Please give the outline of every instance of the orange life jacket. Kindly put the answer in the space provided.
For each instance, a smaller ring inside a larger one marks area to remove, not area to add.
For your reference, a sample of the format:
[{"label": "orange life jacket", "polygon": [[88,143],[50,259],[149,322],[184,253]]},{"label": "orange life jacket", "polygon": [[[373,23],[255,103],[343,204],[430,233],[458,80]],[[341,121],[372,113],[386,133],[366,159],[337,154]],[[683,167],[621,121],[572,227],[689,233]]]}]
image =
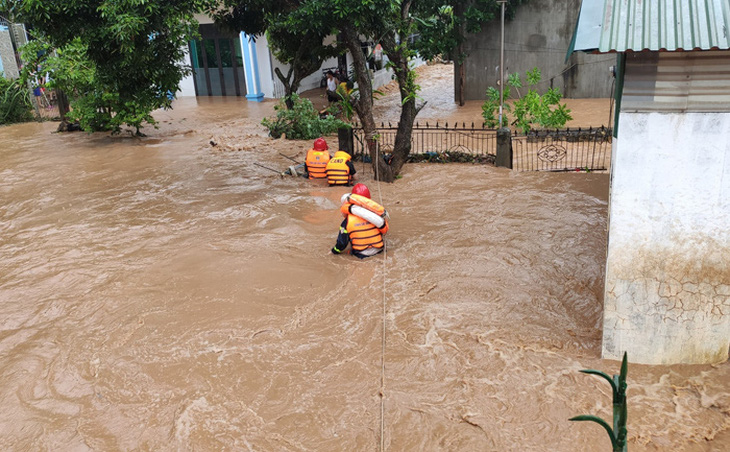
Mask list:
[{"label": "orange life jacket", "polygon": [[350,194],[345,197],[343,196],[344,201],[341,210],[344,213],[349,213],[349,204],[354,204],[369,210],[375,213],[380,216],[384,215],[386,211],[381,205],[374,201],[364,196],[356,194]]},{"label": "orange life jacket", "polygon": [[337,151],[332,159],[330,159],[326,166],[326,173],[328,180],[329,186],[338,185],[347,185],[352,181],[352,177],[350,173],[350,169],[347,163],[351,160],[351,156],[343,151]]},{"label": "orange life jacket", "polygon": [[384,244],[383,239],[383,230],[387,231],[388,226],[386,221],[384,228],[379,229],[371,223],[355,215],[348,214],[346,229],[349,234],[352,250],[361,252],[369,248],[383,248]]},{"label": "orange life jacket", "polygon": [[329,153],[326,151],[318,151],[310,148],[307,153],[305,163],[306,161],[307,170],[309,175],[309,179],[322,178],[326,178],[326,166],[330,159]]},{"label": "orange life jacket", "polygon": [[[378,216],[385,217],[386,211],[380,204],[366,197],[355,194],[348,194],[341,207],[341,213],[349,217],[354,216],[350,211],[350,205],[357,205],[377,214]],[[371,224],[371,226],[383,234],[387,233],[390,228],[386,219],[384,226],[378,229],[376,226]],[[350,231],[348,227],[348,232]]]}]

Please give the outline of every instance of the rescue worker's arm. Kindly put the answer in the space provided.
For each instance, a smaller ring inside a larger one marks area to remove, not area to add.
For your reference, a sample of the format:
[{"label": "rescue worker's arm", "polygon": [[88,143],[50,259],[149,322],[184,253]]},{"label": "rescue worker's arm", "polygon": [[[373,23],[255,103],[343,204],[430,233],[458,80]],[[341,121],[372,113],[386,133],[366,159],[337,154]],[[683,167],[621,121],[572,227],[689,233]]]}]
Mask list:
[{"label": "rescue worker's arm", "polygon": [[346,217],[341,224],[337,239],[336,245],[331,249],[332,253],[336,254],[340,254],[344,252],[347,247],[349,243],[349,234],[346,229],[347,221]]},{"label": "rescue worker's arm", "polygon": [[389,225],[387,219],[385,219],[385,222],[382,228],[378,228],[379,232],[384,235],[388,232],[389,228]]},{"label": "rescue worker's arm", "polygon": [[348,160],[346,163],[349,169],[350,173],[350,175],[354,175],[357,172],[354,165],[351,160]]}]

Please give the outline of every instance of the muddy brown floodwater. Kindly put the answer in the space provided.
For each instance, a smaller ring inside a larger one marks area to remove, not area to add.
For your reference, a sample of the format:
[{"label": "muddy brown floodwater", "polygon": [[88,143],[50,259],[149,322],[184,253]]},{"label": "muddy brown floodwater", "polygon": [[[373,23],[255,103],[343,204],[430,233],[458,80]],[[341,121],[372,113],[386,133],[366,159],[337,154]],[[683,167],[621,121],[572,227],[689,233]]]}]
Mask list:
[{"label": "muddy brown floodwater", "polygon": [[[385,302],[384,443],[388,451],[610,451],[605,432],[595,424],[567,422],[575,414],[595,414],[611,420],[609,385],[578,370],[594,368],[617,374],[619,362],[600,360],[602,298],[606,240],[608,181],[607,174],[516,173],[487,166],[410,164],[396,184],[375,184],[368,168],[358,169],[377,200],[381,196],[391,215],[387,255],[364,260],[330,254],[340,220],[338,205],[343,190],[275,175],[253,163],[285,169],[290,163],[278,153],[302,157],[309,143],[268,139],[258,121],[272,112],[273,103],[251,104],[242,99],[198,99],[177,100],[173,111],[155,113],[161,124],[144,138],[52,133],[55,123],[0,127],[0,449],[11,451],[374,451],[380,448],[381,329]],[[629,449],[633,451],[730,451],[730,363],[712,366],[629,366]],[[432,97],[423,118],[444,114],[479,120],[478,102],[459,109],[437,96],[451,88],[438,83],[446,67],[422,71],[423,98]],[[608,101],[586,101],[603,118]],[[577,120],[591,123],[588,115],[574,109]],[[379,115],[393,114],[381,105]]]}]

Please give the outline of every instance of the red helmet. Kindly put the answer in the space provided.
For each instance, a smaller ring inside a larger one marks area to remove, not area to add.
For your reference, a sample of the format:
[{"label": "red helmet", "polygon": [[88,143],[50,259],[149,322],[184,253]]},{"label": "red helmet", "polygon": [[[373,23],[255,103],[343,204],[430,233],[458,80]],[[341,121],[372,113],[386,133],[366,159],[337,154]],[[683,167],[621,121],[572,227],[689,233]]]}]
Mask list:
[{"label": "red helmet", "polygon": [[357,183],[353,188],[351,193],[363,196],[369,198],[371,197],[370,192],[367,186],[361,183]]},{"label": "red helmet", "polygon": [[324,151],[328,150],[328,146],[326,142],[323,138],[319,138],[314,141],[314,142],[313,146],[314,150],[320,151]]}]

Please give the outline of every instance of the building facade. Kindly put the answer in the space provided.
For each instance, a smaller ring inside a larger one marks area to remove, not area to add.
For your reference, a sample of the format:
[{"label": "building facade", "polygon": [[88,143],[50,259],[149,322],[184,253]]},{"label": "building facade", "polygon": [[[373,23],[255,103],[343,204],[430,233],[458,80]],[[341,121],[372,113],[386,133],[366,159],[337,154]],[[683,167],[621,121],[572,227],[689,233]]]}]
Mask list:
[{"label": "building facade", "polygon": [[[271,52],[266,36],[252,37],[242,32],[235,34],[225,32],[216,26],[210,18],[204,15],[196,15],[200,28],[201,39],[189,43],[184,64],[192,68],[192,73],[182,81],[177,96],[244,96],[252,102],[284,97],[284,88],[274,72],[277,68],[286,74],[289,66],[277,60]],[[322,72],[328,69],[334,69],[342,65],[349,68],[352,63],[352,58],[348,53],[339,62],[337,57],[330,58],[322,64],[322,70],[306,77],[300,82],[299,92],[305,91],[320,87],[324,76]],[[373,87],[377,88],[391,81],[392,70],[383,68],[372,72]],[[424,64],[421,60],[417,60],[415,65]],[[336,40],[335,36],[330,36],[330,42]],[[369,52],[373,49],[363,49]]]},{"label": "building facade", "polygon": [[725,0],[660,0],[644,4],[639,0],[585,0],[576,32],[575,49],[599,53],[619,52],[616,135],[613,142],[602,351],[604,358],[619,359],[626,351],[630,361],[649,364],[716,363],[727,360],[730,346],[730,241],[730,50],[730,4]]}]

